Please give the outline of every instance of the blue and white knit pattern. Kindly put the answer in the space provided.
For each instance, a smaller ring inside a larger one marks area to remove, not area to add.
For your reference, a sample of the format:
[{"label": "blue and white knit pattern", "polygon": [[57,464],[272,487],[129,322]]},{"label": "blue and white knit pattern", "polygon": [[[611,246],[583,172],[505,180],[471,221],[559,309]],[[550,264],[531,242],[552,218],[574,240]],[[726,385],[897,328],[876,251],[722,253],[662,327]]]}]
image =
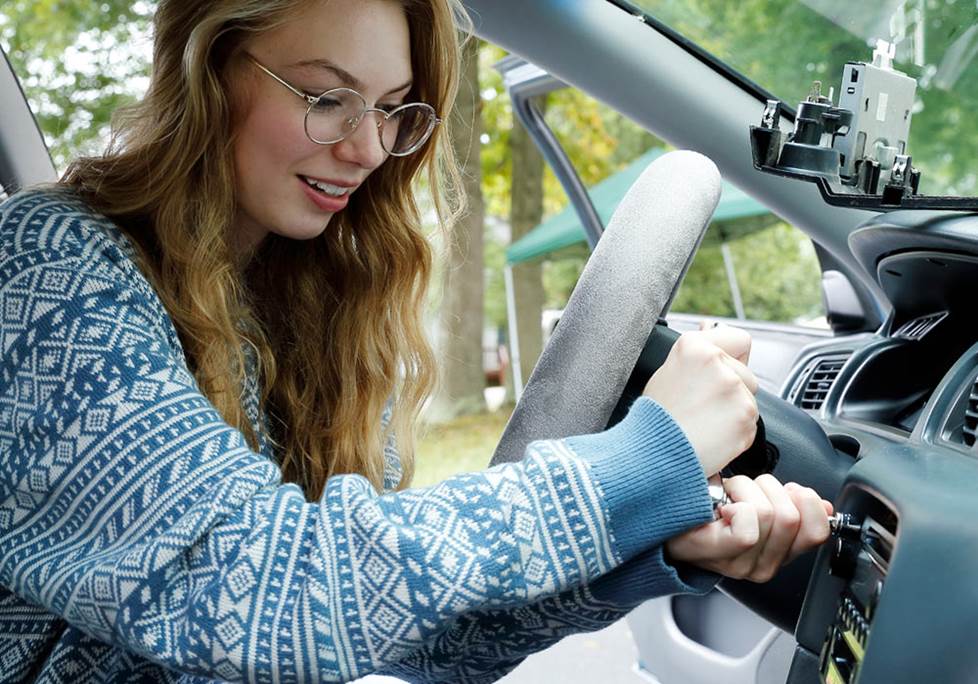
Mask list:
[{"label": "blue and white knit pattern", "polygon": [[[94,213],[71,192],[47,190],[17,194],[0,207],[0,680],[5,682],[238,681],[344,681],[380,670],[423,681],[491,682],[530,653],[573,631],[599,629],[648,596],[692,589],[663,560],[658,547],[665,538],[710,518],[705,482],[690,446],[670,418],[650,400],[640,400],[624,423],[602,436],[533,444],[521,463],[450,479],[435,487],[378,495],[364,478],[352,475],[331,478],[319,503],[308,503],[297,486],[284,484],[267,448],[255,454],[202,395],[189,371],[175,330],[155,292],[133,264],[131,247],[115,225]],[[656,515],[632,514],[639,500],[653,501]]]}]

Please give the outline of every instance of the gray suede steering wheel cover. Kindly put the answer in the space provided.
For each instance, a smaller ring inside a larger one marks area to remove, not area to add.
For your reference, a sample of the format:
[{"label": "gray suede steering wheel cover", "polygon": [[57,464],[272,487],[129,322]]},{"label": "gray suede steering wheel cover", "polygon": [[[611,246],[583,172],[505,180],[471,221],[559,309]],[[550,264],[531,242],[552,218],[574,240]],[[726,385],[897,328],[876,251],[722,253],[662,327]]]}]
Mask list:
[{"label": "gray suede steering wheel cover", "polygon": [[617,208],[581,276],[551,338],[541,356],[495,450],[491,464],[519,461],[530,441],[598,432],[605,428],[654,324],[662,313],[692,259],[719,200],[722,180],[713,161],[692,151],[676,151],[655,159],[634,183]]}]

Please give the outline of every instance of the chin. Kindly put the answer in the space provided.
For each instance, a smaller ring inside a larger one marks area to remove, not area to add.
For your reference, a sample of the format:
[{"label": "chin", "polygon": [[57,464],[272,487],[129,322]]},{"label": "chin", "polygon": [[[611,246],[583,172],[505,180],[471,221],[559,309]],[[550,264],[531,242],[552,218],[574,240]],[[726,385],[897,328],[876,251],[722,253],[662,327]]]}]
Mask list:
[{"label": "chin", "polygon": [[275,231],[279,236],[298,241],[304,241],[313,239],[319,237],[325,231],[332,219],[333,214],[319,216],[316,220],[311,220],[307,219],[301,222],[296,222],[292,224],[280,231]]}]

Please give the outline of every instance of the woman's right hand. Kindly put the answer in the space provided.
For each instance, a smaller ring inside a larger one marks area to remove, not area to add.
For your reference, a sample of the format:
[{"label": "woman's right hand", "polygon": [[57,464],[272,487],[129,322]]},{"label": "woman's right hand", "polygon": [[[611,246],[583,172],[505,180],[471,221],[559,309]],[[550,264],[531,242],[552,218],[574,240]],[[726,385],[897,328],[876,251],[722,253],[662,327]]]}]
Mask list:
[{"label": "woman's right hand", "polygon": [[751,446],[755,437],[758,412],[755,396],[757,385],[756,377],[746,366],[750,351],[751,337],[744,331],[726,325],[683,333],[673,346],[666,360],[648,381],[643,394],[655,400],[669,413],[684,432],[694,449],[707,476],[712,476]]}]

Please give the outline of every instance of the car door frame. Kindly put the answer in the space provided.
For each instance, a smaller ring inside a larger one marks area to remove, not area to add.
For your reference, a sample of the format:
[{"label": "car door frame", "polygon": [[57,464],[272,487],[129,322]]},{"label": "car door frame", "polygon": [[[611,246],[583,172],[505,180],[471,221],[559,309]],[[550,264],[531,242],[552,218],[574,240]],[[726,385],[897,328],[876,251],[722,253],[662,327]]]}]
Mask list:
[{"label": "car door frame", "polygon": [[0,128],[0,188],[7,196],[22,188],[38,183],[51,182],[57,179],[57,173],[36,118],[31,110],[21,85],[4,50],[0,47],[0,100],[0,120],[3,124]]}]

